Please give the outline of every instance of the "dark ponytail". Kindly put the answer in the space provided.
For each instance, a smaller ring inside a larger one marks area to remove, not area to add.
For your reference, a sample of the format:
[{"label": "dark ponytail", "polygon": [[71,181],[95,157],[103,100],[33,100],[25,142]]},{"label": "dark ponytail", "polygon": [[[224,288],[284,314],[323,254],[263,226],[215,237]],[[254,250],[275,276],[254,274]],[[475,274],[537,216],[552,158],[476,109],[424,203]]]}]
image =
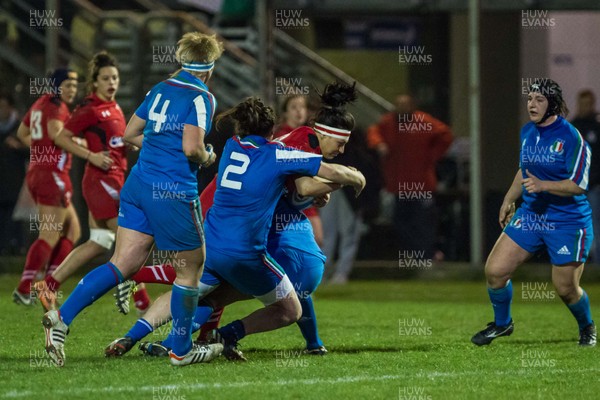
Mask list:
[{"label": "dark ponytail", "polygon": [[321,102],[321,106],[316,115],[315,122],[337,128],[351,130],[354,128],[355,122],[353,115],[345,110],[345,105],[354,101],[357,97],[355,89],[356,81],[352,85],[336,82],[326,85],[322,93],[319,94]]},{"label": "dark ponytail", "polygon": [[249,135],[256,135],[264,137],[268,137],[272,134],[272,130],[275,123],[275,111],[270,107],[265,105],[259,97],[250,97],[227,111],[220,114],[216,119],[217,128],[224,119],[231,118],[233,121],[235,134],[243,138]]},{"label": "dark ponytail", "polygon": [[104,67],[114,67],[118,69],[118,65],[115,57],[105,51],[97,52],[90,61],[88,67],[89,70],[88,75],[87,88],[90,93],[94,92],[94,88],[93,84],[96,80],[99,74],[100,69]]}]

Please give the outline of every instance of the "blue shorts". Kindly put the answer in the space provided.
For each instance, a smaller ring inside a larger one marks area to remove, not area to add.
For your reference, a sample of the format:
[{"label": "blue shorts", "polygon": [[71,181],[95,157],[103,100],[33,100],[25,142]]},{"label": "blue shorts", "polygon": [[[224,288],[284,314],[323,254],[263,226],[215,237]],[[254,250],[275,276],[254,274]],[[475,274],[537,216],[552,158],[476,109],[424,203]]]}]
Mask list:
[{"label": "blue shorts", "polygon": [[211,246],[207,247],[204,271],[200,281],[200,297],[205,296],[223,281],[227,282],[242,293],[257,298],[266,306],[274,303],[288,296],[294,289],[285,272],[277,262],[266,252],[259,255],[250,255],[246,257],[235,256],[222,253]]},{"label": "blue shorts", "polygon": [[582,263],[586,261],[593,241],[593,230],[591,225],[581,228],[563,228],[552,222],[546,222],[542,216],[520,209],[515,214],[509,224],[504,228],[504,232],[516,243],[525,250],[531,253],[535,253],[545,248],[548,252],[552,265],[562,265],[574,262],[580,262]]},{"label": "blue shorts", "polygon": [[132,172],[127,179],[120,195],[120,207],[118,217],[118,226],[144,233],[153,236],[158,249],[163,250],[183,251],[196,249],[202,246],[204,239],[201,208],[198,196],[192,199],[181,196],[177,198],[156,197],[152,186],[142,181]]},{"label": "blue shorts", "polygon": [[322,279],[324,268],[324,263],[323,258],[310,253],[295,249],[283,247],[272,248],[274,249],[269,248],[269,252],[278,264],[282,266],[289,278],[299,298],[305,298],[315,291]]}]

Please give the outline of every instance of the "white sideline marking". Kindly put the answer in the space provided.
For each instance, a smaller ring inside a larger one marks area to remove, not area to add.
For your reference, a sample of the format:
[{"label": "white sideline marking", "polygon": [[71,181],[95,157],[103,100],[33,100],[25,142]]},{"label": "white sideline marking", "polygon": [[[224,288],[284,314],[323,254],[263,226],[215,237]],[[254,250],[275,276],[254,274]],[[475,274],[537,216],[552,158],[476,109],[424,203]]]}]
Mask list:
[{"label": "white sideline marking", "polygon": [[[465,371],[461,372],[422,372],[412,375],[354,376],[350,376],[326,379],[315,378],[311,379],[298,379],[269,381],[265,382],[259,381],[251,381],[220,383],[202,383],[175,385],[131,386],[85,388],[81,387],[68,390],[51,390],[52,394],[61,395],[68,395],[88,393],[141,392],[150,392],[160,390],[170,390],[182,388],[186,390],[209,389],[223,389],[253,386],[314,385],[349,383],[368,381],[380,381],[413,378],[426,378],[430,379],[443,378],[453,378],[465,376],[480,376],[482,371]],[[524,375],[557,374],[591,372],[600,372],[600,368],[576,369],[523,368],[518,370],[496,371],[492,375]],[[2,394],[2,398],[19,398],[49,392],[46,390],[40,392],[28,391],[18,391],[14,390]]]}]

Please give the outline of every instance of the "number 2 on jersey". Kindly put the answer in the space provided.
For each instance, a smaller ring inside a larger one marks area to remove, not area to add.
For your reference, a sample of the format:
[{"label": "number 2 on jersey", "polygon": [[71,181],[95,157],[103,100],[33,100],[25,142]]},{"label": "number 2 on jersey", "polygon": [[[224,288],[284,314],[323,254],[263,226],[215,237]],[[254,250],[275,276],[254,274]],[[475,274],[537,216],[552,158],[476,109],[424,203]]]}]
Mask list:
[{"label": "number 2 on jersey", "polygon": [[150,120],[155,122],[154,127],[154,132],[160,132],[163,123],[167,122],[167,109],[170,103],[170,100],[166,100],[163,104],[161,111],[157,114],[155,110],[160,102],[161,97],[161,93],[158,93],[155,98],[153,103],[150,109],[148,116]]},{"label": "number 2 on jersey", "polygon": [[231,164],[226,167],[221,180],[221,186],[224,187],[236,190],[240,190],[242,186],[242,182],[237,181],[230,178],[229,177],[230,174],[241,175],[245,173],[247,169],[250,162],[250,158],[245,154],[240,153],[236,152],[232,152],[230,156],[230,160],[241,161],[243,165],[235,165]]}]

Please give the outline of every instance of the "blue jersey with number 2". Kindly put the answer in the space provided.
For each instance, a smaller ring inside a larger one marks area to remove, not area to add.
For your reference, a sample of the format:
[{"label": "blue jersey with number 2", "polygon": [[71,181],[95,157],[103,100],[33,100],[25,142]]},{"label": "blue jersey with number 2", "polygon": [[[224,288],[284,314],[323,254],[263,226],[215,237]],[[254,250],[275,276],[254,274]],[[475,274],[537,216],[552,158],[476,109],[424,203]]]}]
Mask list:
[{"label": "blue jersey with number 2", "polygon": [[217,184],[213,205],[208,212],[205,221],[205,231],[208,246],[223,253],[240,256],[247,256],[265,252],[267,236],[272,220],[275,207],[283,192],[286,176],[294,174],[316,176],[320,167],[322,156],[293,149],[276,142],[271,142],[262,137],[250,135],[244,138],[234,137],[228,140],[220,160]]},{"label": "blue jersey with number 2", "polygon": [[138,161],[132,170],[143,182],[163,190],[168,190],[182,194],[189,198],[194,198],[198,196],[197,183],[197,173],[199,165],[188,160],[183,152],[182,145],[183,129],[185,124],[201,127],[207,135],[210,130],[216,103],[214,96],[209,92],[207,87],[200,79],[185,71],[181,71],[175,76],[154,86],[148,93],[144,101],[134,113],[146,121],[143,144]]}]

